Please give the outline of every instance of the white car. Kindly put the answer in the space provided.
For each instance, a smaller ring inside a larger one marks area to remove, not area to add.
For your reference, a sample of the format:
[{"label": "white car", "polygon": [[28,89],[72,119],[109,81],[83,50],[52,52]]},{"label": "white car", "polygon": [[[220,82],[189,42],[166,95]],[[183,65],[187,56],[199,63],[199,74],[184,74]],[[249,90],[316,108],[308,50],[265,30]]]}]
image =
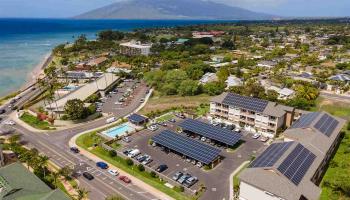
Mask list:
[{"label": "white car", "polygon": [[123,103],[122,102],[118,102],[118,101],[113,104],[118,105],[123,105]]},{"label": "white car", "polygon": [[148,130],[155,131],[159,128],[158,127],[157,125],[152,125],[148,127]]},{"label": "white car", "polygon": [[238,127],[237,129],[236,127],[235,132],[240,133],[241,131]]},{"label": "white car", "polygon": [[109,169],[108,172],[109,173],[114,176],[118,176],[119,172],[117,170]]},{"label": "white car", "polygon": [[8,120],[3,122],[5,125],[11,125],[12,126],[17,124],[15,122],[11,120]]},{"label": "white car", "polygon": [[254,139],[258,139],[261,135],[259,133],[255,133],[252,137]]}]

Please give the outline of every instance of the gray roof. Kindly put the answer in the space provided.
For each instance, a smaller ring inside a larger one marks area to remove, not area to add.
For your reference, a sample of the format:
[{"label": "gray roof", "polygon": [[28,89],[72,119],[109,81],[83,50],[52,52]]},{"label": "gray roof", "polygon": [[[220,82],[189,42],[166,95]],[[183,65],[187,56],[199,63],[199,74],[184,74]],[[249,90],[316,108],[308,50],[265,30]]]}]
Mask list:
[{"label": "gray roof", "polygon": [[[291,127],[284,132],[285,137],[285,141],[294,141],[292,146],[287,150],[283,154],[272,167],[248,168],[241,173],[240,177],[241,181],[249,184],[261,189],[262,190],[270,192],[284,199],[289,200],[299,199],[301,195],[305,196],[308,200],[314,200],[318,199],[321,192],[321,189],[311,181],[312,178],[328,152],[331,146],[339,135],[341,130],[345,123],[345,120],[332,116],[332,118],[338,121],[337,126],[333,129],[332,133],[329,137],[318,130],[314,126],[325,114],[330,115],[324,112],[318,113],[309,113],[305,115],[313,114],[313,116],[308,118],[313,120],[307,122],[301,123],[300,120],[294,123],[303,124],[297,128]],[[302,145],[316,156],[310,167],[298,185],[294,184],[277,170],[278,167],[291,152],[298,143]],[[304,119],[300,118],[300,119],[305,120],[305,116]]]},{"label": "gray roof", "polygon": [[350,80],[350,75],[346,74],[340,74],[332,76],[328,79],[336,81],[349,82]]},{"label": "gray roof", "polygon": [[225,92],[220,95],[215,97],[211,99],[211,102],[221,103],[227,105],[242,108],[253,111],[265,114],[271,116],[280,117],[284,115],[286,111],[290,110],[290,107],[280,105],[274,102],[270,102],[265,100],[260,99],[246,96],[239,95],[234,93],[227,93]]},{"label": "gray roof", "polygon": [[51,190],[48,186],[32,173],[25,168],[22,164],[18,163],[14,163],[1,168],[0,169],[0,186],[2,186],[2,191],[1,189],[0,195],[1,199],[6,200],[20,199],[33,200],[69,200],[70,198],[60,190],[56,189],[57,190]]}]

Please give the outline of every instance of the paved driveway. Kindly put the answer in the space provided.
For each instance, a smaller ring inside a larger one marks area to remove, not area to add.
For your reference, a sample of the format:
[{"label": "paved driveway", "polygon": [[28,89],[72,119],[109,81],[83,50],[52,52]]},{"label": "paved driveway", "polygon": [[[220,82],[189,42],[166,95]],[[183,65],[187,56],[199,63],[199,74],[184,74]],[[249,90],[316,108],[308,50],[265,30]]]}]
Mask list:
[{"label": "paved driveway", "polygon": [[166,164],[169,168],[162,173],[170,178],[178,171],[186,172],[199,178],[199,182],[190,188],[194,190],[198,189],[199,184],[203,183],[207,187],[207,191],[203,195],[201,199],[210,200],[214,200],[229,199],[229,178],[231,173],[245,161],[250,159],[252,155],[262,151],[264,148],[264,144],[258,140],[252,139],[250,134],[247,132],[243,132],[243,141],[246,141],[233,152],[228,152],[222,148],[222,152],[221,154],[224,158],[221,163],[211,170],[206,171],[197,167],[192,164],[187,162],[178,155],[171,153],[162,152],[160,147],[153,147],[148,144],[149,139],[163,130],[167,129],[176,130],[176,125],[181,120],[177,118],[178,122],[175,124],[168,123],[168,127],[160,127],[160,129],[154,132],[148,130],[144,130],[135,134],[131,137],[133,141],[123,147],[125,149],[132,148],[136,148],[140,149],[141,153],[145,153],[152,156],[153,162],[148,165],[154,169],[161,164]]}]

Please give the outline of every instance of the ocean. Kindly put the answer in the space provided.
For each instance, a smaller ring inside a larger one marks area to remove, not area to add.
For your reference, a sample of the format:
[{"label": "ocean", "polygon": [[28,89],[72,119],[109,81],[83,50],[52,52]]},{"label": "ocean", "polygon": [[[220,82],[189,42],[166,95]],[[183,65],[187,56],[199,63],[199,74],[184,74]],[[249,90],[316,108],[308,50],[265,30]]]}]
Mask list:
[{"label": "ocean", "polygon": [[72,42],[78,35],[85,34],[90,39],[94,39],[98,31],[109,29],[124,31],[131,31],[137,28],[168,27],[199,24],[205,24],[221,22],[224,21],[200,20],[82,20],[60,19],[0,19],[0,96],[8,94],[19,89],[25,84],[29,77],[30,72],[47,56],[56,45],[67,42]]}]

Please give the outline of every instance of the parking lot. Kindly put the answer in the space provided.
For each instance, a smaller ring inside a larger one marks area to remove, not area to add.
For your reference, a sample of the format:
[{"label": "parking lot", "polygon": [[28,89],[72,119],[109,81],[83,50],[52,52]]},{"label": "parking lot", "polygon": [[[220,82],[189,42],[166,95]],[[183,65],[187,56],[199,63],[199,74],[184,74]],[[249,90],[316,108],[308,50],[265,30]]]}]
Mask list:
[{"label": "parking lot", "polygon": [[[126,80],[121,83],[104,98],[102,98],[102,104],[100,104],[100,108],[103,113],[113,114],[115,115],[120,113],[124,111],[124,109],[130,105],[132,103],[140,104],[142,103],[142,99],[145,95],[145,94],[148,90],[147,86],[143,83],[136,80]],[[133,101],[135,99],[139,100],[137,102]]]},{"label": "parking lot", "polygon": [[252,138],[252,134],[244,131],[242,133],[242,140],[244,141],[238,148],[231,152],[223,147],[220,147],[223,160],[217,166],[210,170],[206,170],[186,161],[183,157],[174,153],[165,153],[160,146],[154,147],[149,144],[149,140],[155,135],[166,129],[176,131],[176,126],[183,120],[179,118],[176,118],[176,123],[167,122],[167,127],[160,126],[157,131],[144,130],[131,136],[131,142],[124,145],[123,150],[132,148],[140,150],[141,154],[147,154],[151,156],[153,160],[149,165],[152,169],[156,169],[160,164],[165,164],[169,167],[162,174],[171,179],[176,172],[180,171],[184,173],[188,173],[198,178],[198,182],[190,188],[193,191],[199,188],[200,184],[204,184],[207,189],[201,199],[205,199],[209,200],[216,199],[229,199],[229,178],[231,173],[245,161],[251,159],[251,156],[264,149],[264,143],[259,140]]}]

